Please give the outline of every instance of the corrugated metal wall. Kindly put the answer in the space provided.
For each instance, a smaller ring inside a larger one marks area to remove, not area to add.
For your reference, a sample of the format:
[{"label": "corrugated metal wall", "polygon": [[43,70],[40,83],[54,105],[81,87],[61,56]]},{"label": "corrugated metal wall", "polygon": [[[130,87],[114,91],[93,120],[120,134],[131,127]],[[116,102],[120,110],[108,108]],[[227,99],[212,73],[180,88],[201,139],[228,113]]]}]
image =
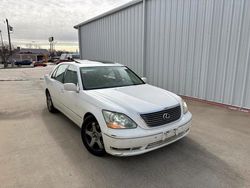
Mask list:
[{"label": "corrugated metal wall", "polygon": [[[146,25],[145,30],[146,34],[145,49],[145,63],[146,76],[151,84],[156,85],[179,94],[242,107],[250,108],[250,29],[250,0],[146,0]],[[81,38],[80,42],[82,57],[89,59],[100,59],[115,60],[129,66],[142,76],[143,67],[142,56],[143,12],[142,2],[121,11],[81,26]]]},{"label": "corrugated metal wall", "polygon": [[138,73],[142,75],[142,34],[142,4],[137,4],[133,6],[122,10],[118,12],[100,19],[96,21],[89,23],[80,28],[81,44],[80,50],[81,50],[82,59],[102,60],[115,61],[126,65],[130,67]]},{"label": "corrugated metal wall", "polygon": [[146,65],[147,75],[149,82],[179,94],[217,102],[250,108],[250,84],[249,71],[250,23],[250,0],[147,0],[147,26]]}]

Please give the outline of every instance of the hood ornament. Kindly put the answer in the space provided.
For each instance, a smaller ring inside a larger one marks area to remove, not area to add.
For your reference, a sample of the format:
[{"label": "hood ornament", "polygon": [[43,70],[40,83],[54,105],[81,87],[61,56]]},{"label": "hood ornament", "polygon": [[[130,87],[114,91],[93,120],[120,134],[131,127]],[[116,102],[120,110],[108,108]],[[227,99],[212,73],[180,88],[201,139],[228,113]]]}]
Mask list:
[{"label": "hood ornament", "polygon": [[171,117],[169,113],[164,113],[162,117],[165,121],[166,120],[170,118]]}]

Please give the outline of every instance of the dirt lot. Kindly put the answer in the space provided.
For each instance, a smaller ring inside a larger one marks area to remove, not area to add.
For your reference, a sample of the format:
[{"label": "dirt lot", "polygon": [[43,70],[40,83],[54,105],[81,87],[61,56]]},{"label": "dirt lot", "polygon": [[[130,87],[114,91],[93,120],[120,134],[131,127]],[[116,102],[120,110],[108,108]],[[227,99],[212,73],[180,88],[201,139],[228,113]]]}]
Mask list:
[{"label": "dirt lot", "polygon": [[76,126],[62,114],[50,114],[46,108],[42,76],[50,71],[52,66],[44,68],[32,68],[8,70],[0,70],[0,89],[1,93],[0,108],[0,187],[98,187],[212,187],[250,187],[250,114],[234,111],[197,102],[188,101],[190,110],[193,114],[193,126],[190,134],[185,138],[164,148],[139,156],[123,158],[108,156],[101,158],[95,157],[88,153],[81,142],[80,129]]}]

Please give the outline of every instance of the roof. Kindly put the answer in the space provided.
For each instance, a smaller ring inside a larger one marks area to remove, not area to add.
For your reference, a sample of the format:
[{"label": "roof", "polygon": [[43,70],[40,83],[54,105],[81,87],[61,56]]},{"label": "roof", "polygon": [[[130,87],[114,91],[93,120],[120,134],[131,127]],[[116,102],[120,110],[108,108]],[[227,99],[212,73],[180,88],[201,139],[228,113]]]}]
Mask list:
[{"label": "roof", "polygon": [[111,66],[123,66],[122,64],[111,62],[103,62],[99,61],[83,60],[75,60],[77,61],[68,62],[60,63],[60,65],[63,64],[71,64],[75,65],[79,67],[96,67]]},{"label": "roof", "polygon": [[109,11],[104,13],[92,18],[85,21],[74,26],[75,29],[77,29],[81,26],[85,25],[89,23],[97,20],[107,16],[115,13],[122,10],[134,5],[139,3],[143,1],[144,0],[134,0],[132,1],[127,3],[111,10]]},{"label": "roof", "polygon": [[19,49],[21,50],[16,53],[23,54],[27,54],[25,53],[30,54],[49,54],[49,53],[47,49],[38,49],[26,48],[22,48],[24,49]]}]

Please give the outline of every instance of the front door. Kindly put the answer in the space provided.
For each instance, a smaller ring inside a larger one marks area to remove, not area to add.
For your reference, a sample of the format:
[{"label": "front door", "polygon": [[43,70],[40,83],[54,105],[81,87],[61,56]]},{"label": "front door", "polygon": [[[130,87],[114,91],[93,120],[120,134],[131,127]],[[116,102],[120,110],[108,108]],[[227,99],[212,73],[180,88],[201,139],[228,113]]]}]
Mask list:
[{"label": "front door", "polygon": [[[74,122],[79,125],[82,121],[81,113],[80,115],[78,112],[78,107],[80,98],[79,97],[79,90],[78,92],[72,91],[67,91],[64,90],[63,94],[62,92],[63,102],[64,107],[67,112],[67,113]],[[79,89],[79,85],[77,73],[77,67],[73,65],[69,65],[65,73],[64,79],[64,83],[72,83],[76,85]]]}]

